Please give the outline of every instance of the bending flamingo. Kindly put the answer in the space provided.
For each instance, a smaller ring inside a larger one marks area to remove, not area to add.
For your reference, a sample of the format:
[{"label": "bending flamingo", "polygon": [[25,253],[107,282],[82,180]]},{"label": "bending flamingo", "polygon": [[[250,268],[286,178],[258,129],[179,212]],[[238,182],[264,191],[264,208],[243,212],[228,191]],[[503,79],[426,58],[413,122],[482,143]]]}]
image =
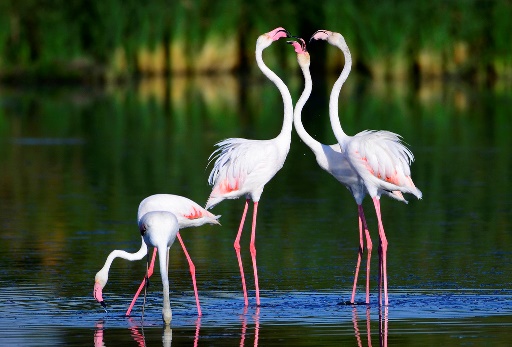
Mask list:
[{"label": "bending flamingo", "polygon": [[245,304],[248,305],[248,299],[240,250],[240,239],[250,199],[254,204],[250,249],[254,274],[257,305],[260,305],[259,288],[257,271],[255,239],[256,233],[256,222],[258,203],[262,194],[264,187],[283,166],[290,148],[293,117],[293,105],[290,93],[283,81],[263,63],[262,53],[264,49],[268,47],[275,41],[283,37],[292,37],[284,28],[277,28],[267,33],[262,35],[257,39],[255,52],[257,64],[261,70],[278,88],[283,99],[284,107],[284,119],[281,131],[277,137],[269,140],[252,140],[240,138],[227,139],[217,143],[218,149],[213,152],[210,158],[217,158],[209,178],[209,183],[213,188],[206,205],[207,209],[211,208],[225,199],[235,199],[246,195],[245,205],[237,235],[234,244],[240,270]]},{"label": "bending flamingo", "polygon": [[[137,218],[139,222],[148,212],[157,211],[164,211],[171,212],[177,219],[179,229],[207,224],[215,224],[219,225],[218,218],[221,216],[216,216],[209,212],[193,201],[187,198],[181,196],[168,194],[156,194],[146,198],[140,203]],[[139,251],[135,253],[130,253],[123,251],[116,250],[110,253],[103,268],[97,273],[95,278],[94,295],[95,299],[104,307],[106,307],[105,303],[102,297],[102,291],[108,280],[108,273],[113,260],[118,257],[131,261],[142,259],[147,253],[147,246],[143,240]],[[201,312],[198,295],[195,276],[195,267],[186,249],[182,239],[178,231],[177,236],[188,260],[193,282],[198,314],[201,315]],[[141,284],[128,309],[125,315],[129,316],[138,296],[146,283],[146,277]],[[148,269],[147,278],[151,276],[153,272],[157,249],[155,248],[150,265]]]},{"label": "bending flamingo", "polygon": [[[363,131],[353,136],[346,135],[342,129],[338,114],[338,102],[340,91],[350,72],[352,63],[350,51],[342,35],[338,33],[319,29],[311,38],[324,40],[342,50],[345,58],[345,65],[331,92],[329,106],[329,115],[332,128],[339,145],[328,146],[315,144],[300,123],[300,113],[311,91],[311,77],[309,73],[309,55],[298,59],[306,81],[305,90],[295,108],[295,126],[299,134],[315,153],[320,166],[330,173],[349,189],[353,195],[358,206],[360,231],[360,247],[353,288],[351,302],[354,303],[356,285],[362,249],[362,227],[365,231],[368,251],[367,268],[367,295],[366,302],[369,303],[369,264],[371,248],[371,243],[361,203],[365,195],[369,194],[373,200],[377,216],[380,242],[379,247],[379,288],[383,280],[385,305],[388,305],[387,279],[387,242],[380,211],[380,196],[384,194],[400,201],[407,202],[403,197],[402,193],[410,193],[421,199],[422,193],[414,184],[411,178],[410,165],[414,159],[412,152],[402,143],[400,135],[387,131]],[[381,293],[379,289],[379,302],[382,303]]]},{"label": "bending flamingo", "polygon": [[166,325],[170,324],[172,317],[172,313],[170,305],[169,294],[168,268],[169,258],[169,247],[173,244],[179,229],[178,221],[175,215],[169,212],[161,211],[153,211],[146,214],[140,219],[138,224],[142,239],[142,246],[138,253],[132,254],[122,251],[117,250],[112,252],[107,259],[105,266],[96,276],[95,292],[94,293],[96,299],[105,306],[101,296],[101,289],[98,289],[101,284],[105,285],[108,278],[108,268],[115,257],[121,257],[130,260],[134,260],[141,259],[147,252],[147,246],[151,246],[157,248],[159,255],[160,270],[161,274],[163,289],[163,300],[162,317]]}]

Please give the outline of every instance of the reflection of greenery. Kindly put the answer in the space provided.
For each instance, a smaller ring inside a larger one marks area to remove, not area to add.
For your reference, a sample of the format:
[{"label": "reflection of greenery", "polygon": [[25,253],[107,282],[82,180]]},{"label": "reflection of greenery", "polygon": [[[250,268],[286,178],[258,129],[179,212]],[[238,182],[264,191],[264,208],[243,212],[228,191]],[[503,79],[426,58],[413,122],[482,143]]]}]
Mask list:
[{"label": "reflection of greenery", "polygon": [[[507,0],[483,1],[474,0],[426,1],[388,0],[376,3],[365,0],[352,0],[348,1],[326,0],[319,6],[318,1],[278,1],[258,0],[247,2],[236,0],[205,1],[201,0],[176,1],[154,0],[142,6],[136,0],[51,1],[29,0],[5,0],[0,5],[0,69],[4,77],[16,78],[23,74],[45,78],[57,77],[72,80],[114,79],[137,74],[190,73],[207,73],[254,69],[254,42],[257,36],[280,25],[305,38],[320,28],[342,32],[346,37],[355,59],[356,67],[370,72],[374,77],[402,79],[415,71],[422,77],[438,77],[445,74],[473,77],[491,77],[488,72],[504,77],[512,75],[509,33],[512,4]],[[267,62],[280,62],[285,66],[295,66],[295,61],[280,47],[268,53]],[[329,69],[339,69],[339,54],[328,49],[326,62]]]},{"label": "reflection of greenery", "polygon": [[[21,280],[39,279],[47,266],[55,266],[59,275],[70,280],[74,275],[63,270],[71,258],[74,271],[91,279],[111,248],[136,249],[139,241],[134,219],[138,202],[149,194],[164,192],[186,195],[202,205],[209,194],[207,160],[215,142],[228,137],[243,136],[263,139],[278,135],[282,120],[282,103],[275,87],[265,79],[244,81],[252,88],[244,91],[238,80],[180,78],[157,82],[152,88],[116,90],[108,94],[92,95],[79,90],[68,94],[52,90],[41,93],[3,92],[0,113],[0,198],[3,241],[0,250],[13,256],[2,257],[1,266],[19,269]],[[417,158],[412,168],[415,181],[424,193],[424,200],[405,205],[383,198],[383,216],[390,243],[390,286],[428,286],[443,283],[473,286],[472,277],[457,277],[461,272],[474,272],[467,267],[482,257],[492,259],[492,254],[511,248],[509,199],[512,149],[508,91],[494,92],[468,90],[458,85],[425,87],[417,93],[408,85],[371,83],[351,77],[341,94],[340,111],[343,125],[350,134],[365,129],[386,129],[400,133],[411,146]],[[294,135],[290,153],[285,166],[267,186],[260,205],[258,250],[262,287],[270,289],[313,289],[349,288],[356,255],[357,235],[356,206],[350,194],[334,180],[318,168],[308,148]],[[183,235],[196,262],[198,274],[204,285],[225,290],[238,288],[237,265],[232,252],[232,244],[244,201],[236,200],[220,204],[214,211],[222,215],[222,226],[187,230]],[[326,101],[306,105],[304,120],[305,127],[322,142],[334,143],[326,112]],[[510,271],[510,263],[479,263],[484,272],[492,266],[504,275],[479,278],[478,285],[500,287]],[[185,291],[189,288],[186,260],[177,249],[172,264]],[[371,203],[368,199],[364,205],[376,246],[376,224]],[[295,98],[302,86],[295,79],[286,79]],[[315,86],[330,89],[331,80],[315,82]],[[31,250],[31,258],[24,261],[24,246]],[[136,264],[121,264],[125,268],[141,268]],[[246,231],[242,241],[246,246],[250,235]],[[415,276],[402,278],[405,269]],[[31,264],[30,273],[26,272],[25,261]],[[242,256],[251,264],[247,250]],[[22,139],[32,139],[29,145]]]}]

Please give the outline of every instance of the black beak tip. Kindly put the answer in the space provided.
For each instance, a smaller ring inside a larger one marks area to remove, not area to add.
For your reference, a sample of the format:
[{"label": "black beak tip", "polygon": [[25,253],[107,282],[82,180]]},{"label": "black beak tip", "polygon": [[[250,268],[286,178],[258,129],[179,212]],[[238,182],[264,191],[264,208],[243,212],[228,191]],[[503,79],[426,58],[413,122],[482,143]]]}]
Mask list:
[{"label": "black beak tip", "polygon": [[288,38],[293,37],[289,31],[283,28],[284,29],[277,31],[280,32],[284,32],[286,33],[286,37]]},{"label": "black beak tip", "polygon": [[106,303],[103,301],[100,302],[100,303],[103,308],[106,308]]}]

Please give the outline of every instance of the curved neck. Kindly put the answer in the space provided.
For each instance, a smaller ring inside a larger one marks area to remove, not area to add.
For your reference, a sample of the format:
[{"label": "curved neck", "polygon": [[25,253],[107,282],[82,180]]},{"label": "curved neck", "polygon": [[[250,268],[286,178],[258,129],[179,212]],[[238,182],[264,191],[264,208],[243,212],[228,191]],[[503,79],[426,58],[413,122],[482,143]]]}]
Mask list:
[{"label": "curved neck", "polygon": [[256,48],[256,61],[258,66],[265,76],[269,79],[276,85],[280,92],[283,100],[284,108],[284,116],[283,125],[280,133],[277,137],[289,137],[291,140],[291,132],[293,124],[293,102],[289,90],[285,84],[273,71],[269,69],[263,61],[262,54],[264,48],[257,47]]},{"label": "curved neck", "polygon": [[168,247],[158,247],[159,261],[163,290],[163,300],[162,317],[167,326],[169,325],[172,319],[172,313],[170,305],[169,290],[168,270],[169,258]]},{"label": "curved neck", "polygon": [[298,101],[296,102],[294,110],[294,122],[295,128],[299,136],[303,142],[307,145],[314,151],[318,148],[320,150],[321,143],[316,140],[311,136],[307,132],[303,126],[301,119],[301,115],[303,108],[305,104],[309,98],[312,90],[312,80],[309,68],[309,66],[304,66],[300,65],[301,69],[303,73],[305,83],[303,91]]},{"label": "curved neck", "polygon": [[352,61],[350,52],[347,46],[341,42],[337,42],[333,44],[342,50],[344,57],[344,67],[339,77],[333,86],[330,97],[329,108],[329,112],[331,124],[332,127],[337,140],[341,144],[347,140],[347,136],[342,129],[338,114],[338,102],[341,89],[349,74],[351,70]]},{"label": "curved neck", "polygon": [[129,253],[125,251],[121,250],[115,250],[111,252],[107,258],[107,259],[104,266],[100,271],[105,271],[108,273],[109,270],[113,261],[118,257],[131,261],[139,260],[143,258],[147,253],[147,246],[142,237],[141,236],[142,242],[141,248],[137,252],[133,253]]}]

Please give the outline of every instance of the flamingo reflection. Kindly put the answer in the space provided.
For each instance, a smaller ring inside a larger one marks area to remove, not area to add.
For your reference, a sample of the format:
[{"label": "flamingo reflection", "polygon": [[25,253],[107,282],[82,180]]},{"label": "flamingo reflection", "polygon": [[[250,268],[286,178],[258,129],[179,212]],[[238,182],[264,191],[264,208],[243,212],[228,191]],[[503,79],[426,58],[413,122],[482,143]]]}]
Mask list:
[{"label": "flamingo reflection", "polygon": [[[139,326],[131,317],[128,319],[129,325],[130,334],[133,340],[141,347],[145,347],[146,343],[143,326],[141,325]],[[104,340],[104,333],[105,329],[103,320],[98,320],[100,321],[96,322],[94,336],[94,347],[106,347]],[[169,325],[165,325],[162,335],[162,339],[163,347],[171,347],[172,341],[172,330]],[[196,327],[194,339],[194,347],[198,346],[199,335],[200,333],[201,319],[197,317],[196,323]]]},{"label": "flamingo reflection", "polygon": [[97,347],[105,347],[103,340],[103,336],[104,324],[103,320],[99,320],[101,321],[96,322],[94,336],[94,346]]},{"label": "flamingo reflection", "polygon": [[[255,323],[254,334],[254,347],[258,347],[259,332],[260,328],[259,321],[260,309],[259,305],[256,309],[255,313],[253,317]],[[247,305],[244,309],[242,316],[242,327],[240,343],[240,347],[243,347],[245,343],[245,339],[247,330],[247,316],[248,310]]]},{"label": "flamingo reflection", "polygon": [[[383,307],[379,306],[379,347],[387,347],[388,329],[388,306]],[[354,327],[354,333],[356,338],[357,346],[362,347],[363,345],[359,328],[358,323],[358,319],[357,306],[353,306],[352,315],[352,320]],[[367,343],[368,347],[372,347],[371,330],[371,318],[370,309],[368,306],[366,309],[366,327]]]}]

